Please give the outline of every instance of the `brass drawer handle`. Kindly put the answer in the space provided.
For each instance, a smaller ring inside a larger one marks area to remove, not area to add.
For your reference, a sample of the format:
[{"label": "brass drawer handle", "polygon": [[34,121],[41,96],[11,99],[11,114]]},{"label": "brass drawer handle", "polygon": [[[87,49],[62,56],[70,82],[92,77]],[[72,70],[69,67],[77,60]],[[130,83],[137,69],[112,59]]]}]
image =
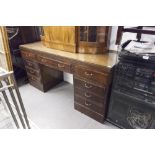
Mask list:
[{"label": "brass drawer handle", "polygon": [[87,106],[91,106],[93,104],[89,103],[88,104],[85,100],[85,105]]},{"label": "brass drawer handle", "polygon": [[89,94],[85,93],[85,97],[90,98],[92,96]]},{"label": "brass drawer handle", "polygon": [[35,78],[31,77],[32,80],[35,80]]},{"label": "brass drawer handle", "polygon": [[85,75],[88,76],[93,76],[93,73],[91,73],[85,72]]},{"label": "brass drawer handle", "polygon": [[46,61],[47,63],[46,59],[41,59],[41,62],[45,63]]},{"label": "brass drawer handle", "polygon": [[26,53],[27,58],[28,57],[31,57],[33,55],[30,53]]},{"label": "brass drawer handle", "polygon": [[35,72],[36,71],[30,70],[30,73],[34,74]]},{"label": "brass drawer handle", "polygon": [[58,67],[62,68],[65,67],[63,64],[58,64]]},{"label": "brass drawer handle", "polygon": [[28,63],[28,66],[34,66],[30,63]]},{"label": "brass drawer handle", "polygon": [[92,88],[92,86],[91,85],[87,85],[85,82],[85,87],[88,88]]}]

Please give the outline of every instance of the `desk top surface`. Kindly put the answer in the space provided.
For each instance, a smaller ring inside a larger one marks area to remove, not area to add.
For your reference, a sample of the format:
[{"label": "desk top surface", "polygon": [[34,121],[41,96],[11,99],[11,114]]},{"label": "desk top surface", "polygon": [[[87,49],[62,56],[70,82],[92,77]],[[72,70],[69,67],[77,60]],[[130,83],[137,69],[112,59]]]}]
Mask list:
[{"label": "desk top surface", "polygon": [[115,65],[117,57],[117,53],[113,51],[109,51],[108,53],[104,54],[94,54],[96,55],[91,54],[87,54],[73,53],[68,52],[59,50],[52,49],[48,48],[45,46],[40,42],[34,42],[36,43],[32,43],[21,45],[20,46],[21,49],[33,50],[42,52],[55,55],[56,56],[60,56],[62,57],[71,59],[80,61],[93,64],[102,66],[106,67],[110,69],[111,68]]}]

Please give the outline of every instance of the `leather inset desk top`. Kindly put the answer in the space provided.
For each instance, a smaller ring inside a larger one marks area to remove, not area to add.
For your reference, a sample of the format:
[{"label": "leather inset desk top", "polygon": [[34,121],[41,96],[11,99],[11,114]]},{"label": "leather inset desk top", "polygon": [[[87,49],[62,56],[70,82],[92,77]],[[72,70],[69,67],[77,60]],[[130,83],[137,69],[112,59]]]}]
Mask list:
[{"label": "leather inset desk top", "polygon": [[109,51],[108,53],[104,54],[94,54],[96,55],[91,54],[87,54],[73,53],[68,52],[64,51],[57,50],[48,48],[44,46],[41,42],[34,42],[36,43],[31,43],[23,45],[20,45],[20,47],[21,49],[38,51],[44,53],[53,54],[51,55],[59,56],[70,59],[87,63],[91,63],[92,64],[101,66],[106,67],[110,69],[115,65],[117,57],[117,53],[114,51]]}]

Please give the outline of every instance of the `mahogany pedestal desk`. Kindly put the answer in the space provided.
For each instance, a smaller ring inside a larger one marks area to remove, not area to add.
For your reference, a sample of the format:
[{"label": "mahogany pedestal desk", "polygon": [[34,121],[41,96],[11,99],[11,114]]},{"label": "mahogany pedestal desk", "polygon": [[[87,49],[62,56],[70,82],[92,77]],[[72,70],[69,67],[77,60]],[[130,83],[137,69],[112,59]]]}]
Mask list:
[{"label": "mahogany pedestal desk", "polygon": [[71,53],[63,51],[48,48],[43,46],[41,42],[36,42],[29,44],[21,45],[20,47],[25,64],[26,69],[30,84],[35,87],[44,92],[50,89],[62,81],[63,81],[63,71],[73,74],[74,86],[74,108],[79,111],[96,120],[102,123],[105,119],[106,109],[108,97],[109,89],[111,82],[112,69],[116,62],[116,52],[109,51],[108,53],[104,54],[96,54],[98,55],[87,54]]}]

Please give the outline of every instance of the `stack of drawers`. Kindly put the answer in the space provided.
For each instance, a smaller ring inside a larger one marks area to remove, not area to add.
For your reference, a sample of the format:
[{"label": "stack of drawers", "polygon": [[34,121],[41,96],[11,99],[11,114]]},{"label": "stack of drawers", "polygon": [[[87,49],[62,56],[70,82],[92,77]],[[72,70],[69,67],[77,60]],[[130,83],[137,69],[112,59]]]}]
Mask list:
[{"label": "stack of drawers", "polygon": [[[50,59],[42,57],[33,53],[29,51],[22,51],[22,56],[24,60],[25,64],[25,66],[27,73],[29,81],[30,84],[42,91],[45,92],[59,83],[63,80],[63,73],[61,71],[50,68],[47,66],[52,66],[53,62],[56,62]],[[58,63],[58,67],[60,68],[64,68],[68,65],[65,65]]]},{"label": "stack of drawers", "polygon": [[25,65],[29,81],[30,84],[38,88],[39,89],[43,90],[43,88],[41,75],[40,71],[41,72],[38,64],[30,61],[29,60],[25,60],[25,64],[29,64],[30,65]]},{"label": "stack of drawers", "polygon": [[74,105],[76,110],[77,110],[87,115],[100,122],[103,122],[105,117],[106,103],[107,94],[108,90],[109,80],[109,75],[108,73],[104,73],[100,71],[95,67],[96,68],[88,68],[84,66],[75,66],[74,75],[74,97],[75,103]]},{"label": "stack of drawers", "polygon": [[37,62],[34,61],[35,57],[35,54],[33,53],[28,52],[24,51],[22,51],[22,56],[24,59],[25,66],[27,73],[27,74],[29,81],[30,84],[38,88],[39,89],[43,90],[43,88],[41,74],[40,68]]}]

